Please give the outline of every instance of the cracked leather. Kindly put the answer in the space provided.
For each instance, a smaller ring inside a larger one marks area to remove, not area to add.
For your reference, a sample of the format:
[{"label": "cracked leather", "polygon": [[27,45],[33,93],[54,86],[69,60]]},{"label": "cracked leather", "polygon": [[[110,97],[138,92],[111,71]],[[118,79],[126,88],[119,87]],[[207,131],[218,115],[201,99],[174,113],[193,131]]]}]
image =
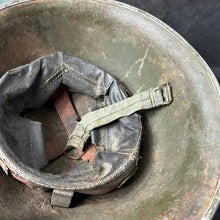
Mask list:
[{"label": "cracked leather", "polygon": [[[17,170],[21,166],[22,168],[31,167],[32,172],[39,176],[42,173],[38,171],[48,163],[43,139],[41,123],[29,120],[21,116],[22,109],[39,108],[44,106],[61,84],[67,85],[69,92],[76,92],[86,94],[92,96],[97,102],[97,106],[89,111],[96,109],[101,106],[104,99],[105,105],[110,105],[126,98],[127,96],[112,76],[98,67],[88,63],[84,60],[67,55],[61,52],[57,53],[37,59],[31,63],[8,71],[0,80],[0,133],[1,131],[0,146],[1,150],[7,158],[8,156],[17,163]],[[91,133],[91,142],[96,145],[97,150],[94,163],[90,163],[83,161],[80,164],[66,172],[58,175],[46,174],[50,180],[56,182],[57,188],[62,188],[63,179],[68,178],[67,182],[71,182],[71,187],[63,185],[63,188],[70,188],[78,191],[97,189],[105,184],[112,184],[118,183],[128,176],[136,167],[139,156],[139,151],[142,127],[139,115],[135,113],[127,117],[121,118],[107,125],[94,129]],[[44,186],[44,183],[39,184]]]}]

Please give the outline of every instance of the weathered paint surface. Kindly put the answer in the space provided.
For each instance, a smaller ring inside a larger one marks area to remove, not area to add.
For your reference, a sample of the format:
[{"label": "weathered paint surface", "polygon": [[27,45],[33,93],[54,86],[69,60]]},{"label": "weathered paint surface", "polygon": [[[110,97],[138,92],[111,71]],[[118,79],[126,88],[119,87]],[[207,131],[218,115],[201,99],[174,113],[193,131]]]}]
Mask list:
[{"label": "weathered paint surface", "polygon": [[64,219],[98,219],[200,219],[207,213],[207,218],[210,219],[215,209],[219,198],[218,193],[211,203],[217,188],[220,171],[220,151],[219,144],[220,122],[219,87],[209,68],[197,53],[178,35],[164,24],[148,14],[141,11],[116,2],[97,0],[77,0],[73,1],[43,0],[35,0],[16,4],[0,11],[0,74],[2,75],[9,69],[29,62],[41,56],[58,51],[62,51],[84,59],[99,66],[113,75],[133,93],[145,90],[157,84],[169,81],[173,88],[173,103],[168,107],[153,111],[143,112],[144,133],[138,173],[121,188],[105,195],[91,196],[85,196],[75,195],[72,209],[51,208],[50,203],[50,193],[39,189],[31,189],[0,172],[0,219],[25,219],[29,218]]}]

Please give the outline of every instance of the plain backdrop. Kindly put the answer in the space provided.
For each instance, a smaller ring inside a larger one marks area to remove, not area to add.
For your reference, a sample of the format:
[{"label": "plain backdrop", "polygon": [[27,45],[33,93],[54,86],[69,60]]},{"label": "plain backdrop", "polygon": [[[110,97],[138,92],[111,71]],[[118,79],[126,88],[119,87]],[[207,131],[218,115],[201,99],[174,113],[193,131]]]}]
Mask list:
[{"label": "plain backdrop", "polygon": [[119,1],[132,5],[150,13],[163,21],[170,26],[187,40],[200,54],[205,60],[212,69],[219,81],[220,79],[220,0],[120,0]]}]

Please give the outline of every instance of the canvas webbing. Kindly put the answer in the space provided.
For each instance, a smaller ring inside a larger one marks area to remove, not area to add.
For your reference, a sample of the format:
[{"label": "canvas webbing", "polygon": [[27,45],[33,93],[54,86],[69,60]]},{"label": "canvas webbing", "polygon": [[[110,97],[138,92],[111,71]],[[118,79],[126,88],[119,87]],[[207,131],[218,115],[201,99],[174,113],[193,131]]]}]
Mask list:
[{"label": "canvas webbing", "polygon": [[165,105],[169,104],[172,100],[171,89],[169,83],[164,83],[153,89],[139,93],[133,96],[116,103],[88,113],[82,117],[80,122],[76,126],[69,138],[67,145],[65,149],[69,149],[70,147],[79,149],[82,152],[84,145],[88,139],[90,135],[90,131],[96,128],[107,124],[113,121],[122,117],[128,116],[139,110],[148,109]]}]

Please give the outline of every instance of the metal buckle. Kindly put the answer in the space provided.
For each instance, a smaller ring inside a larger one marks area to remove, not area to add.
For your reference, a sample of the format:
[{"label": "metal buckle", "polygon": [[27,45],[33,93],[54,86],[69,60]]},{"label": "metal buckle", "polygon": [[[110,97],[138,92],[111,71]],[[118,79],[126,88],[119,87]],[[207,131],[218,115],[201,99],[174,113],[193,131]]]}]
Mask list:
[{"label": "metal buckle", "polygon": [[[168,82],[167,83],[163,83],[159,85],[159,86],[154,89],[153,88],[154,99],[155,105],[158,106],[165,105],[171,103],[172,99],[172,93],[171,88]],[[158,91],[159,90],[162,100],[161,101],[157,100],[157,98],[156,94]]]},{"label": "metal buckle", "polygon": [[164,99],[164,103],[167,104],[171,103],[172,99],[172,94],[171,87],[168,82],[166,83],[160,84],[159,86],[162,92],[163,97]]}]

